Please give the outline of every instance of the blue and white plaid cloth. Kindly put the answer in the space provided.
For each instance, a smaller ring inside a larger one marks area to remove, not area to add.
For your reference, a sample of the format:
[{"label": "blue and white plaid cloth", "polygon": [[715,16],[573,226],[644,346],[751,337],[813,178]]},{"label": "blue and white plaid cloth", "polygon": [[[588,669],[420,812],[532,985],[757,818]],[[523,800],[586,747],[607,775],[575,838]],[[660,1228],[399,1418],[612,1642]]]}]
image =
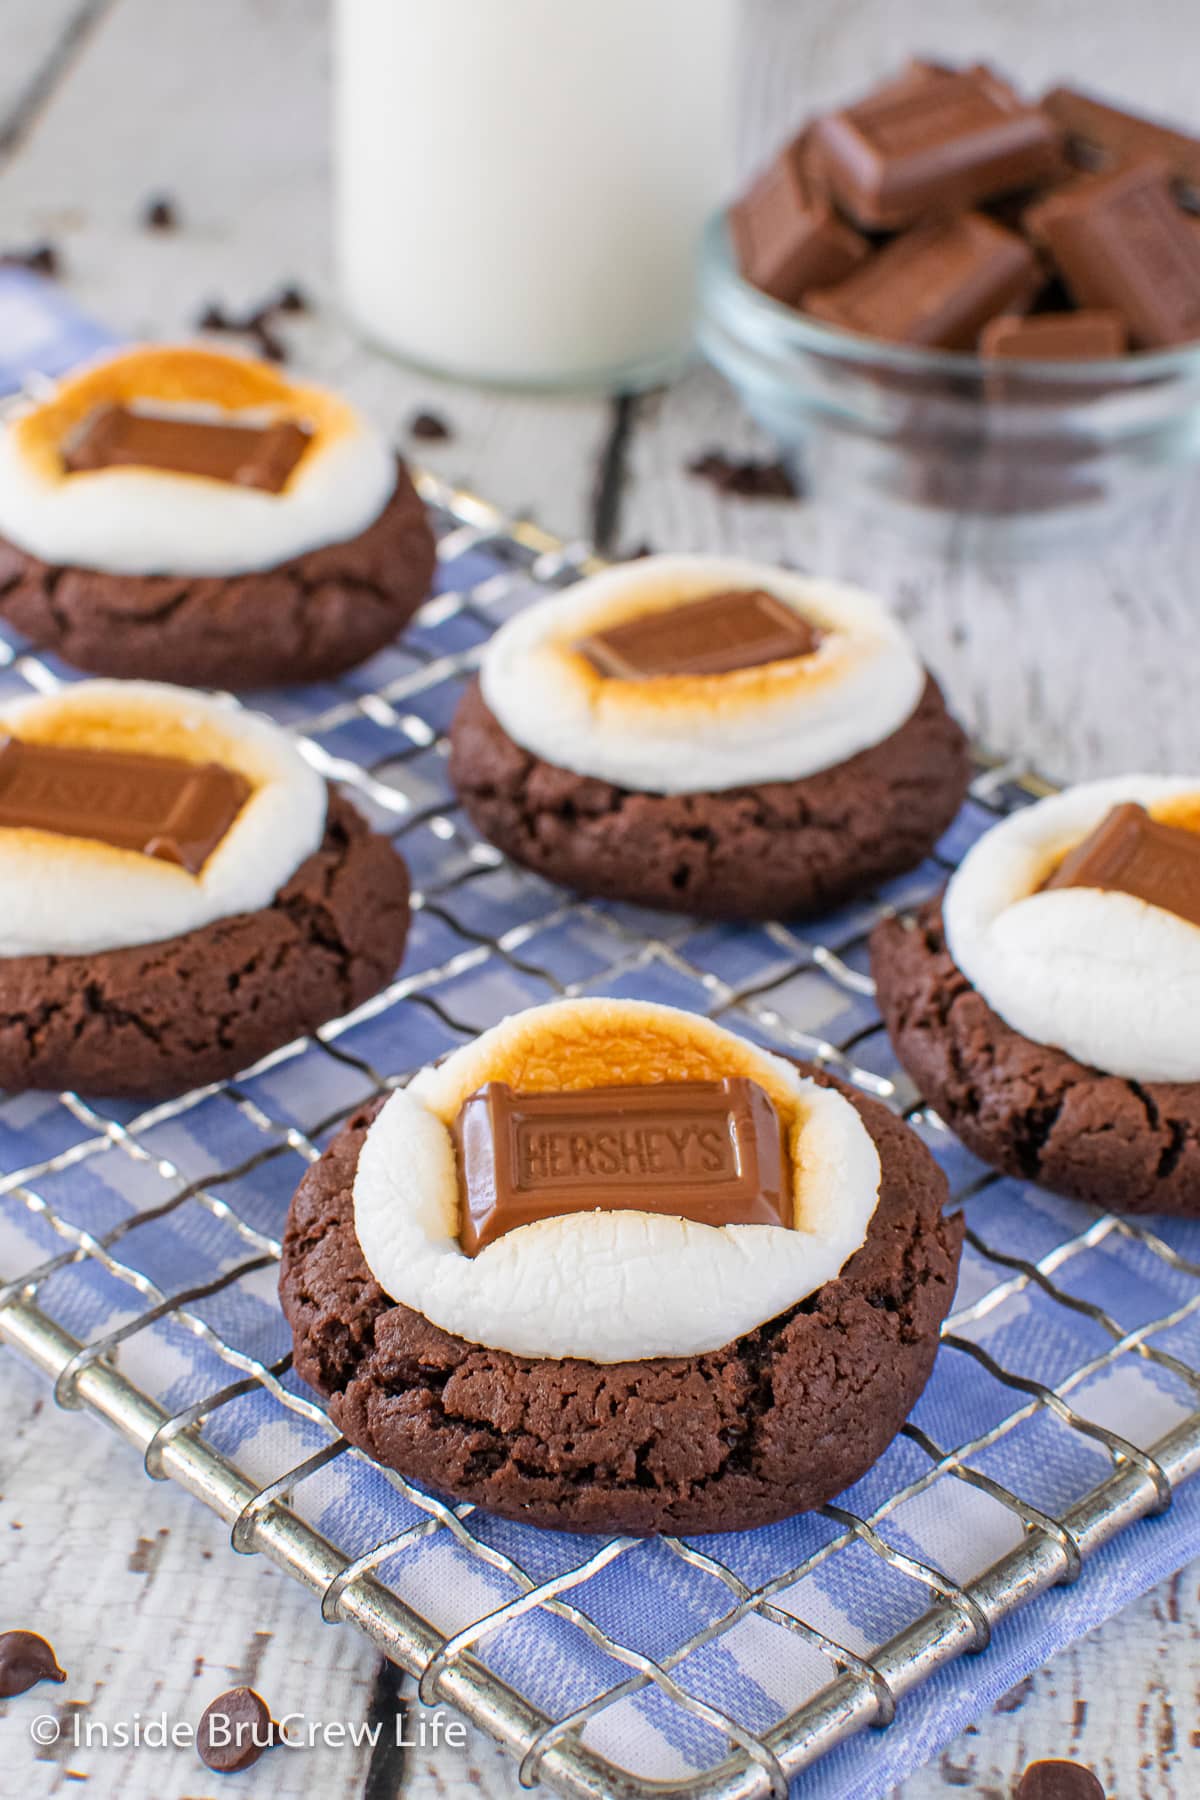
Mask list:
[{"label": "blue and white plaid cloth", "polygon": [[[423,896],[400,980],[382,999],[315,1040],[292,1046],[231,1086],[157,1107],[31,1093],[0,1105],[0,1290],[39,1269],[35,1304],[82,1343],[104,1340],[117,1367],[173,1415],[208,1398],[205,1439],[261,1485],[315,1457],[291,1503],[351,1559],[388,1543],[374,1576],[449,1637],[553,1581],[544,1604],[495,1618],[470,1649],[555,1721],[574,1715],[589,1748],[647,1780],[681,1780],[722,1762],[732,1740],[758,1757],[761,1735],[918,1618],[941,1592],[953,1594],[1024,1541],[1030,1510],[1057,1519],[1111,1472],[1122,1441],[1148,1449],[1194,1416],[1200,1347],[1200,1224],[1118,1221],[986,1173],[925,1113],[914,1117],[964,1199],[970,1232],[949,1339],[908,1429],[832,1512],[741,1535],[615,1544],[530,1529],[428,1500],[345,1448],[319,1459],[334,1439],[317,1400],[286,1367],[289,1335],[275,1299],[275,1257],[289,1198],[310,1158],[357,1102],[514,1009],[570,991],[639,995],[711,1013],[763,1042],[794,1053],[846,1046],[842,1063],[876,1091],[910,1100],[863,980],[873,905],[852,904],[806,928],[706,926],[611,905],[583,905],[503,862],[469,830],[447,789],[442,739],[470,657],[502,616],[573,573],[569,559],[528,553],[505,535],[444,516],[440,591],[402,641],[338,684],[251,699],[303,731],[320,766],[341,775],[374,822],[395,832]],[[1200,1551],[1200,1486],[1189,1485],[1164,1515],[1132,1525],[1086,1560],[1077,1584],[1047,1592],[999,1625],[988,1649],[953,1662],[902,1699],[889,1730],[859,1732],[794,1781],[805,1800],[869,1800],[883,1794],[1034,1667]],[[36,353],[9,351],[11,380],[60,368],[107,340],[45,282],[0,278],[0,340],[10,303]],[[888,888],[884,900],[902,906],[927,893],[995,814],[973,799],[930,864]],[[74,672],[0,642],[0,702],[28,685]]]}]

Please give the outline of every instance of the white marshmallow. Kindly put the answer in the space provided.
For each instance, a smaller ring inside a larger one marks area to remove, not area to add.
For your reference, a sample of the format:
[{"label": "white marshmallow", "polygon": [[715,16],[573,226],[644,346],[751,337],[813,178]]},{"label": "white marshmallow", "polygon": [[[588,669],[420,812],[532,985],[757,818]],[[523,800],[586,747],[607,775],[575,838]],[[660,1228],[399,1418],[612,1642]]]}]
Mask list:
[{"label": "white marshmallow", "polygon": [[[47,563],[131,576],[229,576],[268,569],[321,546],[355,538],[380,516],[396,484],[396,460],[383,434],[347,403],[323,389],[300,386],[248,360],[201,349],[130,350],[72,376],[48,397],[14,410],[0,431],[0,535]],[[171,381],[146,379],[145,410],[231,424],[262,425],[284,416],[315,422],[315,436],[279,494],[193,475],[133,466],[64,474],[56,443],[45,442],[42,421],[65,419],[76,427],[94,406],[110,400],[142,399],[129,368],[156,368],[172,358]],[[223,385],[211,379],[213,364],[233,367],[226,406],[207,398]],[[187,394],[189,374],[200,370],[195,399]],[[258,382],[236,379],[248,370],[260,375]]]},{"label": "white marshmallow", "polygon": [[[529,1357],[578,1358],[598,1363],[698,1354],[719,1348],[784,1311],[834,1277],[863,1242],[879,1196],[880,1166],[875,1144],[853,1106],[843,1096],[800,1075],[794,1067],[705,1020],[650,1003],[581,999],[555,1002],[508,1019],[390,1097],[366,1134],[354,1183],[355,1228],[365,1259],[385,1292],[443,1329],[470,1341]],[[458,1244],[459,1205],[454,1144],[448,1126],[465,1094],[489,1079],[506,1079],[513,1057],[530,1072],[530,1088],[552,1084],[556,1034],[589,1028],[592,1017],[619,1047],[622,1026],[636,1034],[646,1022],[686,1020],[688,1036],[715,1060],[785,1096],[798,1122],[794,1160],[796,1228],[755,1225],[711,1226],[650,1212],[592,1212],[553,1217],[511,1230],[470,1259]]]},{"label": "white marshmallow", "polygon": [[[524,748],[556,766],[641,792],[667,794],[714,791],[770,781],[796,780],[834,766],[893,734],[914,713],[927,677],[906,635],[880,599],[862,590],[738,559],[678,554],[646,558],[608,570],[529,607],[505,623],[486,647],[481,670],[482,695],[506,733]],[[721,591],[763,589],[796,610],[825,634],[813,655],[712,676],[669,676],[643,682],[603,679],[574,647],[580,639],[607,626]]]},{"label": "white marshmallow", "polygon": [[290,737],[272,721],[227,702],[162,684],[89,680],[0,708],[0,733],[64,745],[87,744],[219,762],[244,774],[254,789],[225,836],[195,876],[177,865],[90,840],[25,829],[0,828],[0,956],[92,953],[172,939],[221,918],[266,907],[323,838],[327,805],[326,783],[303,759]]},{"label": "white marshmallow", "polygon": [[1092,832],[1116,804],[1136,801],[1151,810],[1200,793],[1200,778],[1127,776],[1079,785],[1014,814],[974,844],[949,882],[944,903],[945,938],[954,961],[1001,1018],[1024,1037],[1060,1048],[1087,1065],[1136,1081],[1188,1082],[1200,1080],[1200,927],[1123,892],[1078,887],[1038,891],[1063,855]]}]

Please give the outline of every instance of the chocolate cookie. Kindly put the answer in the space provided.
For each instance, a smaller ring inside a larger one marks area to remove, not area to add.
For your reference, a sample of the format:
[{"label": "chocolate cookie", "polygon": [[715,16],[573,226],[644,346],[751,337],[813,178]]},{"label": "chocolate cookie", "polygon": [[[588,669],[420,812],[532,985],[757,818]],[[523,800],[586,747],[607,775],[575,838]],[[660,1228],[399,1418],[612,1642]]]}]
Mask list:
[{"label": "chocolate cookie", "polygon": [[389,981],[402,955],[409,918],[407,870],[389,840],[374,833],[348,801],[331,792],[324,838],[264,910],[230,916],[168,941],[83,955],[0,957],[0,1089],[63,1088],[140,1098],[165,1097],[231,1075],[273,1049],[357,1005]]},{"label": "chocolate cookie", "polygon": [[953,819],[971,774],[966,741],[931,677],[915,711],[894,734],[834,767],[799,780],[767,782],[718,792],[659,795],[638,793],[554,766],[523,749],[501,728],[474,681],[463,695],[452,729],[451,775],[466,811],[479,830],[514,859],[552,880],[604,897],[715,918],[771,918],[818,912],[919,863]]},{"label": "chocolate cookie", "polygon": [[940,900],[922,906],[914,921],[886,919],[873,932],[871,951],[880,1008],[898,1057],[933,1107],[974,1153],[1008,1174],[1035,1181],[1066,1196],[1133,1213],[1200,1214],[1200,1083],[1140,1083],[1090,1068],[1058,1049],[1032,1041],[1006,1025],[955,964],[945,941]]},{"label": "chocolate cookie", "polygon": [[355,538],[319,547],[264,571],[217,577],[130,576],[49,564],[0,537],[0,617],[34,643],[80,668],[114,676],[147,678],[186,685],[238,689],[324,680],[362,662],[396,636],[428,593],[436,559],[435,543],[425,510],[406,471],[398,465],[395,491],[379,516]]},{"label": "chocolate cookie", "polygon": [[921,1142],[882,1105],[844,1087],[876,1142],[882,1167],[880,1198],[865,1241],[837,1278],[785,1313],[709,1355],[607,1364],[519,1357],[453,1337],[387,1296],[371,1275],[354,1232],[352,1187],[361,1147],[381,1102],[357,1111],[302,1181],[292,1202],[285,1236],[280,1293],[294,1335],[297,1372],[325,1395],[336,1427],[379,1461],[447,1495],[547,1529],[644,1534],[748,1529],[819,1505],[862,1475],[893,1438],[927,1381],[953,1294],[962,1230],[960,1220],[942,1216],[946,1180]]}]

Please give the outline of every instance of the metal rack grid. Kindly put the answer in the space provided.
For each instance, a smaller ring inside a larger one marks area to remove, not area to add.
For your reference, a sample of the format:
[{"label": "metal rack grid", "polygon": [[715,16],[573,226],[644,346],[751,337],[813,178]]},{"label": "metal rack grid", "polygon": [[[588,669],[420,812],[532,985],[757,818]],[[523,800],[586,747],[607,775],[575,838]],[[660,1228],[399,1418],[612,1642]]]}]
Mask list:
[{"label": "metal rack grid", "polygon": [[[739,1799],[786,1792],[788,1780],[867,1725],[887,1726],[901,1698],[953,1657],[983,1648],[996,1621],[1049,1586],[1077,1578],[1085,1559],[1130,1521],[1169,1506],[1174,1486],[1200,1467],[1200,1237],[1056,1202],[986,1172],[955,1144],[896,1067],[872,1003],[864,941],[882,908],[913,904],[989,821],[1048,789],[1016,765],[983,768],[944,855],[876,898],[809,925],[731,929],[574,899],[511,866],[472,832],[445,785],[445,728],[461,683],[498,620],[529,597],[599,566],[584,545],[564,544],[426,476],[421,479],[440,537],[441,586],[401,645],[335,685],[259,702],[301,732],[309,756],[405,848],[417,886],[413,933],[403,974],[382,996],[230,1082],[141,1110],[70,1095],[11,1098],[0,1107],[0,1218],[29,1250],[23,1273],[0,1287],[0,1336],[52,1377],[60,1404],[92,1410],[141,1450],[150,1476],[176,1480],[229,1522],[235,1550],[266,1554],[316,1593],[326,1620],[349,1619],[418,1681],[421,1699],[451,1702],[519,1757],[521,1776],[571,1796]],[[349,1447],[292,1372],[272,1289],[285,1203],[300,1173],[350,1110],[515,1006],[560,993],[649,992],[707,1012],[773,1046],[825,1062],[902,1110],[947,1166],[969,1222],[961,1288],[930,1389],[890,1451],[841,1503],[779,1528],[728,1538],[596,1541],[513,1526],[427,1496]],[[15,645],[0,645],[0,693],[53,686],[70,672]],[[645,1767],[623,1765],[628,1708],[658,1746]],[[867,1623],[835,1604],[838,1571],[851,1566]],[[688,1593],[663,1636],[654,1597]],[[787,1676],[783,1700],[761,1670],[765,1652]],[[1134,1413],[1152,1427],[1140,1443],[1116,1427]],[[0,1274],[14,1252],[0,1231]]]}]

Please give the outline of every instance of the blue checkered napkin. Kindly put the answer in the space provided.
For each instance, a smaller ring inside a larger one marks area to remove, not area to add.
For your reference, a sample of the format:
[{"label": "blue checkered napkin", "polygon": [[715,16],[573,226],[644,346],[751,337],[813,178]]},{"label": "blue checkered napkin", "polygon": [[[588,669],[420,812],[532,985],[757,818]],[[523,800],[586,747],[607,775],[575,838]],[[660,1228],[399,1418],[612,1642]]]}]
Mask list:
[{"label": "blue checkered napkin", "polygon": [[34,376],[53,377],[117,342],[115,335],[83,314],[60,286],[24,269],[0,266],[0,395],[14,393]]},{"label": "blue checkered napkin", "polygon": [[[555,1721],[573,1721],[591,1749],[646,1781],[694,1778],[722,1762],[731,1741],[760,1758],[762,1735],[920,1618],[939,1590],[954,1592],[1023,1542],[1029,1516],[1061,1517],[1124,1458],[1163,1439],[1194,1414],[1200,1349],[1200,1226],[1185,1222],[1124,1223],[989,1175],[925,1114],[915,1120],[964,1202],[969,1229],[956,1308],[933,1377],[908,1429],[835,1509],[743,1535],[605,1545],[442,1506],[337,1443],[319,1403],[288,1367],[289,1336],[275,1298],[275,1258],[289,1197],[310,1159],[358,1102],[513,1010],[569,991],[643,996],[709,1013],[764,1044],[800,1055],[823,1049],[875,1092],[912,1101],[862,980],[874,905],[852,904],[806,928],[710,926],[607,904],[571,904],[561,891],[508,865],[470,831],[447,787],[442,737],[471,658],[499,619],[571,569],[444,515],[440,591],[402,642],[338,683],[253,699],[304,733],[321,765],[341,772],[359,805],[403,847],[422,897],[401,977],[388,993],[314,1039],[288,1047],[230,1086],[155,1107],[38,1093],[0,1103],[0,1285],[36,1274],[35,1303],[175,1414],[203,1403],[205,1440],[263,1486],[299,1468],[291,1504],[349,1558],[372,1555],[375,1578],[446,1637],[468,1632],[471,1651]],[[1075,1587],[1051,1591],[1004,1622],[982,1653],[955,1661],[904,1697],[888,1730],[859,1733],[796,1780],[805,1800],[879,1797],[1046,1656],[1200,1551],[1200,1488],[1184,1487],[1166,1516],[1133,1525],[1087,1561]],[[970,802],[934,860],[890,887],[884,901],[905,906],[941,884],[947,866],[994,818],[991,804]],[[12,643],[0,665],[0,700],[69,671]]]}]

